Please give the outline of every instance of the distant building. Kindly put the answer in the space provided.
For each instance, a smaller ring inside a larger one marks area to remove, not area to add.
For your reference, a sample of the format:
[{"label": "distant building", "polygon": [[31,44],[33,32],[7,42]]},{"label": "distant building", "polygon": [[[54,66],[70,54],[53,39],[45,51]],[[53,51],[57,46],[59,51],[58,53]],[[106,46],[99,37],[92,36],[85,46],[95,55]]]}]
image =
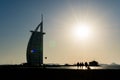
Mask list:
[{"label": "distant building", "polygon": [[[34,31],[31,31],[32,33],[28,43],[26,55],[27,59],[27,64],[34,65],[39,65],[43,64],[43,36],[45,33],[43,31],[43,18],[40,23],[36,28]],[[39,29],[41,30],[38,30]]]},{"label": "distant building", "polygon": [[89,66],[99,66],[99,63],[96,61],[91,61],[90,63],[89,61]]}]

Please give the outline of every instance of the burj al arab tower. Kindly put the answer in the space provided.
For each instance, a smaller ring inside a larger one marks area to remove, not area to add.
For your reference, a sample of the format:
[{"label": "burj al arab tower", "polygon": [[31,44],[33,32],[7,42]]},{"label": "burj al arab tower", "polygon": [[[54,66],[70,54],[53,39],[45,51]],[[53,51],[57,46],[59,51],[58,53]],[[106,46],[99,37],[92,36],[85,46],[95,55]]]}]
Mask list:
[{"label": "burj al arab tower", "polygon": [[42,16],[40,24],[37,26],[35,30],[31,31],[31,33],[32,33],[28,43],[26,54],[27,59],[27,63],[31,65],[39,65],[43,64],[43,36],[45,33],[43,31],[43,16]]}]

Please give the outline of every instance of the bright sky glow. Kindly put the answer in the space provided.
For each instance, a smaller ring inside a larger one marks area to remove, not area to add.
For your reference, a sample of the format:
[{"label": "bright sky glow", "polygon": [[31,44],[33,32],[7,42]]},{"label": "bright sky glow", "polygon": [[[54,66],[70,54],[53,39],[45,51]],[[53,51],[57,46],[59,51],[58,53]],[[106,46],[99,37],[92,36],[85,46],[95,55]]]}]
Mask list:
[{"label": "bright sky glow", "polygon": [[76,38],[83,39],[88,38],[90,35],[91,37],[90,32],[90,26],[83,24],[82,25],[78,24],[74,26],[74,28],[73,33]]},{"label": "bright sky glow", "polygon": [[26,62],[26,50],[29,39],[31,35],[30,30],[34,30],[41,20],[41,12],[43,15],[43,20],[44,32],[46,33],[44,37],[44,51],[43,57],[47,57],[48,58],[44,60],[44,63],[56,63],[61,64],[68,63],[72,64],[77,62],[78,61],[87,61],[96,60],[101,63],[107,63],[109,64],[113,62],[120,64],[120,8],[119,10],[120,4],[120,0],[0,0],[0,64],[17,64],[21,63]]}]

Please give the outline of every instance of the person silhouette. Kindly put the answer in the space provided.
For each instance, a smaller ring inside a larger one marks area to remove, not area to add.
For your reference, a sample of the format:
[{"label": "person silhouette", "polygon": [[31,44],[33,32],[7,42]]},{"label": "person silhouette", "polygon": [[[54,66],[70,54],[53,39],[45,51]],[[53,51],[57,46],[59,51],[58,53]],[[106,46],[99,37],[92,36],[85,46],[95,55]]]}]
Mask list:
[{"label": "person silhouette", "polygon": [[85,67],[89,70],[90,70],[90,67],[88,63],[86,61],[85,63]]},{"label": "person silhouette", "polygon": [[77,69],[79,69],[80,64],[81,63],[77,62]]},{"label": "person silhouette", "polygon": [[85,63],[81,62],[81,68],[83,69],[84,64]]},{"label": "person silhouette", "polygon": [[88,68],[88,64],[89,63],[85,62],[85,67]]},{"label": "person silhouette", "polygon": [[80,69],[82,67],[82,63],[80,62],[79,66],[80,64]]}]

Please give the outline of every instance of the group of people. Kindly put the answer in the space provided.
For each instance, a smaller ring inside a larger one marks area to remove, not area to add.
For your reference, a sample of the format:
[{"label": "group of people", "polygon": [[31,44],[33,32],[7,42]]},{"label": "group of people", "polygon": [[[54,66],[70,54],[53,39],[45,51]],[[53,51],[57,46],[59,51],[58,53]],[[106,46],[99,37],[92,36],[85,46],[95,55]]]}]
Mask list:
[{"label": "group of people", "polygon": [[81,62],[77,62],[76,66],[77,64],[77,69],[81,68],[82,69],[83,69],[84,65],[86,69],[90,69],[89,65],[86,61],[85,63]]}]

